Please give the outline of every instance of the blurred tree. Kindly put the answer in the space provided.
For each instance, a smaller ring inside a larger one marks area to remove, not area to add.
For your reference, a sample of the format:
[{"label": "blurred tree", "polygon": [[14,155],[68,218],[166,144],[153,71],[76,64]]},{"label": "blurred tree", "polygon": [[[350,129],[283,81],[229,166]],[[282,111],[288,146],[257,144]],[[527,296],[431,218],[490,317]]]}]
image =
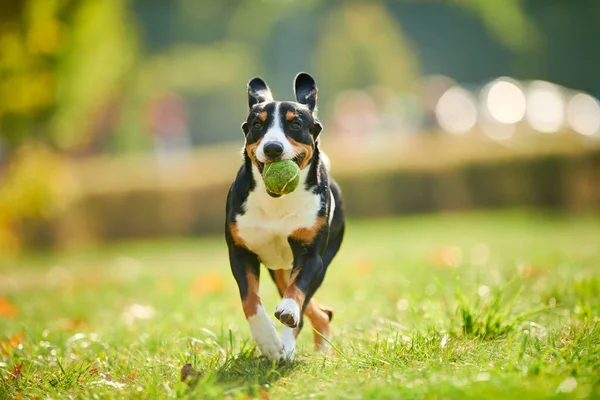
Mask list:
[{"label": "blurred tree", "polygon": [[3,146],[8,148],[8,162],[2,162],[0,174],[0,254],[18,248],[17,226],[24,220],[51,218],[62,212],[75,197],[76,190],[70,183],[70,169],[65,157],[49,147],[68,153],[81,152],[95,143],[96,137],[108,131],[115,120],[113,103],[126,88],[128,75],[132,70],[137,57],[136,32],[128,16],[128,1],[72,0],[5,0],[0,5],[0,138]]},{"label": "blurred tree", "polygon": [[480,0],[451,0],[450,3],[459,5],[477,14],[483,21],[493,36],[501,43],[514,50],[519,52],[531,50],[535,45],[539,44],[539,31],[534,21],[525,9],[525,0],[504,0],[500,1]]},{"label": "blurred tree", "polygon": [[[265,76],[278,98],[291,98],[291,79],[300,69],[315,73],[322,91],[320,105],[324,119],[336,93],[348,88],[384,86],[395,92],[413,90],[421,72],[444,74],[461,81],[471,78],[478,82],[500,74],[548,79],[555,75],[581,89],[594,90],[598,84],[593,63],[580,61],[574,67],[563,54],[577,47],[581,58],[591,59],[583,36],[594,32],[594,17],[583,18],[589,27],[576,35],[566,35],[577,22],[566,24],[564,14],[579,6],[567,1],[551,7],[542,0],[431,0],[427,2],[411,0],[331,1],[321,0],[274,0],[267,2],[239,0],[154,0],[111,1],[107,0],[5,0],[0,3],[0,136],[12,147],[29,138],[40,138],[62,149],[72,151],[143,151],[151,142],[141,120],[146,104],[153,97],[176,91],[190,104],[190,129],[194,146],[238,139],[245,105],[244,86],[253,75]],[[562,28],[559,33],[548,32],[562,20]],[[560,38],[572,36],[577,43],[570,43]],[[450,20],[441,27],[434,25],[446,18]],[[558,10],[549,17],[542,10]],[[570,74],[576,66],[583,74]],[[563,43],[560,51],[553,49],[558,42]],[[481,35],[483,40],[469,39]]]},{"label": "blurred tree", "polygon": [[416,59],[400,27],[388,12],[384,3],[375,1],[370,3],[364,2],[345,2],[338,9],[334,10],[322,21],[323,31],[315,55],[314,61],[322,84],[328,91],[335,92],[353,87],[363,87],[371,85],[379,85],[384,86],[396,92],[414,90],[418,71]]},{"label": "blurred tree", "polygon": [[129,18],[127,1],[63,0],[6,0],[0,6],[0,133],[9,147],[14,147],[29,138],[35,138],[67,151],[81,150],[90,142],[95,114],[111,96],[116,96],[123,87],[124,79],[131,70],[137,55],[135,30]]}]

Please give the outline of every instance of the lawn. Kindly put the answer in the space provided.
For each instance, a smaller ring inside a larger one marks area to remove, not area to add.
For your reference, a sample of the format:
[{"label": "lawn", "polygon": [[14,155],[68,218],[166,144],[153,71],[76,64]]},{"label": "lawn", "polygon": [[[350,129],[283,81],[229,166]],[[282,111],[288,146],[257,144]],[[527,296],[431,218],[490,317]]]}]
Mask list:
[{"label": "lawn", "polygon": [[[296,361],[278,366],[265,361],[253,347],[228,264],[225,242],[221,237],[130,242],[68,252],[59,255],[33,254],[0,266],[0,398],[174,398],[378,398],[452,398],[471,399],[600,398],[600,214],[564,215],[500,211],[425,216],[350,222],[343,247],[315,298],[334,309],[332,349],[325,355],[312,353],[312,335],[308,323],[300,336]],[[265,272],[260,289],[266,309],[274,311],[279,295]],[[181,368],[188,362],[203,375],[193,382],[181,383]]]}]

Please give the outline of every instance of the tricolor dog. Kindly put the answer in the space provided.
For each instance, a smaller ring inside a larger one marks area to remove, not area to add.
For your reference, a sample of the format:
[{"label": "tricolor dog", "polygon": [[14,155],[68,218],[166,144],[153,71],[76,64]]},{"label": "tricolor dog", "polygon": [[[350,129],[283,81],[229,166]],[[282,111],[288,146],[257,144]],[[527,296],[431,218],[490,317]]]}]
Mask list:
[{"label": "tricolor dog", "polygon": [[[313,296],[322,283],[329,265],[341,246],[344,232],[344,222],[340,190],[329,174],[328,159],[319,146],[319,136],[323,128],[316,115],[317,89],[314,79],[306,73],[299,73],[294,80],[296,102],[275,101],[267,84],[260,78],[254,78],[248,84],[249,117],[241,126],[244,135],[243,162],[229,191],[227,199],[225,228],[231,269],[239,288],[243,310],[249,324],[252,336],[262,354],[270,360],[281,361],[293,359],[295,354],[295,340],[302,327],[304,314],[308,318],[313,328],[327,338],[330,334],[329,325],[332,318],[332,311],[316,302]],[[270,162],[293,159],[300,168],[300,183],[294,192],[281,196],[267,191],[261,176],[264,166]],[[266,267],[283,298],[273,311],[275,316],[284,326],[280,337],[259,295],[260,264]],[[326,342],[315,332],[314,339],[316,349],[326,349]]]}]

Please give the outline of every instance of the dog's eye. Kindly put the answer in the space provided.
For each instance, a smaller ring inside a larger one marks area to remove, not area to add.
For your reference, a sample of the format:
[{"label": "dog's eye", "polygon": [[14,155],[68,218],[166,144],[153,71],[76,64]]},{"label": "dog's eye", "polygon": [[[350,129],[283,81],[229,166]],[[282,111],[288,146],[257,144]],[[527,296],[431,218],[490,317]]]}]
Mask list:
[{"label": "dog's eye", "polygon": [[257,130],[262,129],[262,123],[258,122],[255,122],[253,126],[253,128]]},{"label": "dog's eye", "polygon": [[302,126],[300,122],[295,121],[291,123],[290,128],[294,130],[298,130],[301,129]]}]

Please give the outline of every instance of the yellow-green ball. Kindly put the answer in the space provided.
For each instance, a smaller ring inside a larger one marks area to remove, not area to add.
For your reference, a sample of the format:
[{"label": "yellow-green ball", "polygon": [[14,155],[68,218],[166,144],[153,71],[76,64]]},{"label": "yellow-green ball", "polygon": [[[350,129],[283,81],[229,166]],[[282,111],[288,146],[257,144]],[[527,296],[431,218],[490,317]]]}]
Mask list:
[{"label": "yellow-green ball", "polygon": [[291,160],[283,160],[281,161],[273,162],[265,165],[262,174],[263,180],[267,189],[271,192],[279,195],[288,194],[294,191],[297,187],[300,181],[300,170],[297,164]]}]

